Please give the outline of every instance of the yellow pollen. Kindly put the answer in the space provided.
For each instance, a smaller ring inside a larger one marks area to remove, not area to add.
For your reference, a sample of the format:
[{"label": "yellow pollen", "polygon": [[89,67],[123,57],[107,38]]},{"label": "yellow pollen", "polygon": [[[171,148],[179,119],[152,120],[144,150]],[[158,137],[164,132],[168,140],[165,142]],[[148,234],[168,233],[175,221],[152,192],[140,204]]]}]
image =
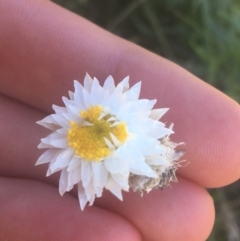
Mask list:
[{"label": "yellow pollen", "polygon": [[102,118],[103,119],[98,120],[102,111],[102,107],[99,105],[95,106],[91,106],[88,110],[80,112],[80,116],[86,121],[92,124],[92,126],[81,126],[73,121],[70,122],[70,128],[68,131],[67,140],[68,138],[68,145],[75,150],[75,154],[86,160],[91,161],[99,161],[111,154],[111,151],[106,144],[104,140],[104,137],[111,141],[110,134],[111,133],[116,136],[118,140],[122,143],[124,143],[128,136],[127,131],[126,124],[122,122],[115,126],[110,126],[113,122],[107,120],[112,116],[109,114]]}]

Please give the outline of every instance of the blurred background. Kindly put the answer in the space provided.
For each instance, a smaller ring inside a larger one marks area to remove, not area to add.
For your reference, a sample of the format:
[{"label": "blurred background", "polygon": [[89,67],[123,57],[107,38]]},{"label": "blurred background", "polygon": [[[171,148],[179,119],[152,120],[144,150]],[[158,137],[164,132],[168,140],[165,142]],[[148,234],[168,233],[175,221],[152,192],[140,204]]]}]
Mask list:
[{"label": "blurred background", "polygon": [[[86,18],[100,26],[120,36],[146,48],[180,65],[207,82],[233,98],[240,103],[240,1],[236,0],[173,0],[169,1],[151,0],[107,0],[103,1],[95,0],[53,0],[57,3]],[[216,214],[216,221],[212,234],[207,241],[240,241],[240,181],[230,186],[215,190],[208,190],[215,200]]]}]

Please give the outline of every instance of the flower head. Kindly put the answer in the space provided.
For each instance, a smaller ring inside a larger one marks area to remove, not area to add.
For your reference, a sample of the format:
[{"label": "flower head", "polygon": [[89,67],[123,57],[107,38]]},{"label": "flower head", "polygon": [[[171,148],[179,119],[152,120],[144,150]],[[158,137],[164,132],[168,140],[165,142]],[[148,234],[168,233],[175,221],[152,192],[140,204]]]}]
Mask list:
[{"label": "flower head", "polygon": [[169,136],[173,133],[171,125],[168,129],[159,119],[165,114],[168,109],[152,109],[157,100],[139,99],[141,84],[140,82],[129,88],[129,78],[127,77],[116,86],[112,77],[108,76],[102,87],[96,78],[92,79],[87,73],[82,86],[78,81],[74,81],[75,92],[69,92],[69,99],[63,96],[64,107],[53,105],[55,114],[50,115],[37,123],[51,130],[51,134],[41,140],[38,148],[49,148],[39,158],[36,164],[49,163],[48,176],[60,170],[59,191],[61,195],[72,189],[74,185],[78,184],[78,195],[81,208],[82,210],[88,202],[92,205],[96,197],[101,197],[104,187],[110,191],[122,201],[122,190],[129,191],[129,187],[142,194],[143,189],[148,192],[154,188],[162,188],[172,181],[176,181],[175,172],[179,165],[177,161],[183,153],[175,150],[176,144],[169,140]]}]

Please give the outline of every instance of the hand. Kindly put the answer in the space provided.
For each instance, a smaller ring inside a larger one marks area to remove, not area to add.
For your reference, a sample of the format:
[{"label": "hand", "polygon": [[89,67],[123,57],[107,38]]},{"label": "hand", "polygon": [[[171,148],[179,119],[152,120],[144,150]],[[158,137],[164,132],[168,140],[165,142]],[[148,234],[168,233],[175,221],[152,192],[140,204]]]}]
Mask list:
[{"label": "hand", "polygon": [[[119,241],[171,241],[205,241],[211,231],[214,219],[214,209],[212,200],[204,187],[219,187],[231,183],[239,178],[240,172],[239,158],[240,154],[239,144],[240,112],[238,104],[178,66],[135,45],[119,38],[99,28],[78,16],[48,1],[40,0],[9,0],[0,2],[0,93],[0,148],[1,152],[0,169],[0,240],[19,240],[30,241],[34,240],[55,241],[77,240],[104,241],[110,240]],[[135,193],[124,193],[124,202],[120,201],[106,191],[101,199],[97,199],[94,206],[88,207],[82,212],[79,207],[75,191],[60,197],[57,189],[59,174],[46,178],[47,165],[34,167],[36,160],[42,152],[36,148],[41,138],[47,135],[47,131],[34,123],[50,113],[52,104],[62,105],[61,96],[66,95],[68,90],[73,89],[73,79],[82,80],[86,72],[102,81],[110,74],[119,81],[129,74],[131,85],[142,79],[142,98],[158,99],[157,107],[171,107],[162,121],[175,124],[174,129],[173,142],[186,142],[186,153],[184,157],[191,163],[177,172],[180,182],[163,191],[155,190],[141,198]]]}]

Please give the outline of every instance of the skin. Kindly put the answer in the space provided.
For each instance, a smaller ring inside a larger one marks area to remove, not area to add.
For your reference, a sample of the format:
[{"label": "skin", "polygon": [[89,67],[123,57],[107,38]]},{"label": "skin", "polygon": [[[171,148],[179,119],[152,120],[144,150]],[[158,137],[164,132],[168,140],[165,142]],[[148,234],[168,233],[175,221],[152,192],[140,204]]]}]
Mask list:
[{"label": "skin", "polygon": [[[239,147],[240,111],[239,105],[228,97],[203,82],[177,65],[107,32],[78,16],[48,1],[40,0],[1,0],[0,5],[0,73],[0,148],[1,152],[0,167],[0,240],[19,240],[30,241],[35,240],[56,241],[74,240],[129,241],[178,241],[187,240],[202,241],[206,240],[212,228],[214,220],[214,208],[212,199],[204,188],[224,186],[238,180],[240,173],[239,163],[240,151]],[[175,123],[174,129],[176,133],[171,137],[174,142],[186,142],[184,158],[191,163],[178,171],[179,182],[162,191],[156,190],[141,198],[135,193],[124,193],[124,202],[119,201],[111,194],[105,191],[102,198],[96,200],[94,206],[88,207],[82,212],[79,207],[75,190],[61,198],[57,191],[59,173],[46,178],[47,165],[34,167],[36,160],[43,151],[36,148],[40,139],[48,134],[47,130],[34,123],[52,112],[52,103],[62,106],[61,97],[67,95],[67,91],[73,89],[73,79],[82,80],[86,72],[102,81],[110,74],[118,81],[130,74],[130,85],[142,80],[141,98],[158,99],[155,108],[169,107],[170,111],[163,117],[163,122]]]}]

